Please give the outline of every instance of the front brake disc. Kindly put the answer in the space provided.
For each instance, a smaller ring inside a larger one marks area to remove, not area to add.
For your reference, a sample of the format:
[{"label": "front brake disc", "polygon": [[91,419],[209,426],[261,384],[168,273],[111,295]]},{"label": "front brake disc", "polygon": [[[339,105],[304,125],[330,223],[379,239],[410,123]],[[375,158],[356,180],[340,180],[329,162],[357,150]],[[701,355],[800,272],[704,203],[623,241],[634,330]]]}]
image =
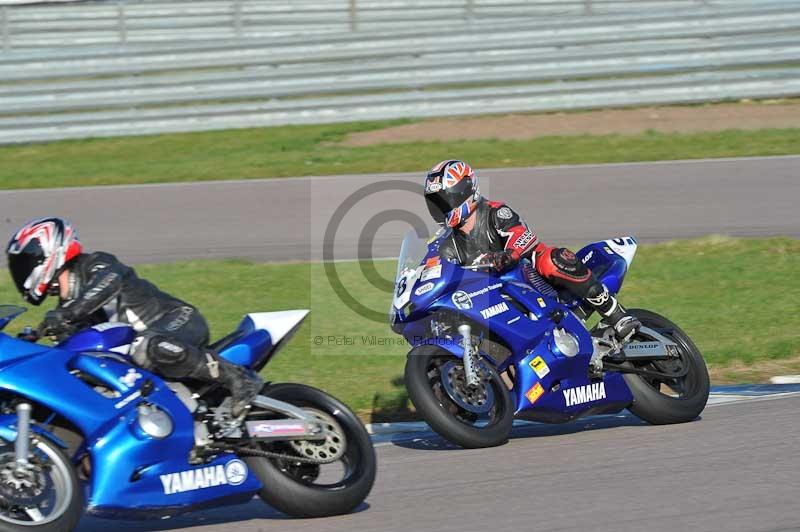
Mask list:
[{"label": "front brake disc", "polygon": [[440,369],[440,379],[447,394],[457,406],[470,413],[479,414],[488,413],[494,406],[494,395],[492,385],[485,379],[481,379],[478,385],[473,386],[467,385],[463,366],[452,360],[442,365]]}]

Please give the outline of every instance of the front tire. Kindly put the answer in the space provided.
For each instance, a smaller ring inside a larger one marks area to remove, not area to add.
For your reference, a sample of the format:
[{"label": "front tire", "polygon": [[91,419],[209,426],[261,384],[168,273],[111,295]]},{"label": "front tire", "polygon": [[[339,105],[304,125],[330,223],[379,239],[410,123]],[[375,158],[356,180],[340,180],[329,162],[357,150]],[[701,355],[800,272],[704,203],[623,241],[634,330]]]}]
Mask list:
[{"label": "front tire", "polygon": [[[344,468],[344,477],[338,481],[330,484],[315,484],[320,474],[321,466],[293,462],[289,460],[249,457],[243,458],[265,487],[258,493],[264,502],[290,516],[308,518],[324,517],[348,513],[357,507],[365,500],[372,488],[376,473],[376,458],[370,437],[362,423],[355,414],[339,401],[321,390],[300,384],[267,385],[262,391],[262,395],[292,404],[333,420],[344,435],[345,451],[337,462]],[[278,450],[284,453],[292,453],[292,447],[285,445],[281,449],[270,448],[271,452]]]},{"label": "front tire", "polygon": [[[450,384],[449,389],[463,385],[463,361],[447,351],[433,345],[421,345],[409,351],[405,368],[405,384],[410,398],[420,414],[436,432],[449,441],[464,448],[480,448],[496,446],[506,442],[511,431],[514,417],[514,403],[505,385],[496,370],[487,364],[484,369],[489,372],[488,377],[480,385],[491,389],[491,399],[494,404],[487,405],[488,424],[477,424],[480,416],[466,409],[475,393],[468,389],[461,406],[449,395],[444,380],[449,376],[455,376],[455,382]],[[485,409],[482,404],[480,410]]]},{"label": "front tire", "polygon": [[[83,498],[77,475],[69,459],[60,448],[47,439],[37,436],[31,439],[30,464],[40,471],[29,478],[21,490],[14,490],[8,482],[23,480],[16,477],[13,481],[9,475],[15,466],[13,443],[4,443],[0,448],[0,479],[3,483],[0,493],[2,500],[0,506],[0,532],[70,532],[76,527],[82,513],[83,505]],[[45,488],[42,493],[38,493],[37,485],[40,481]],[[22,503],[27,499],[31,500],[31,504]]]},{"label": "front tire", "polygon": [[654,312],[641,309],[630,309],[629,313],[637,317],[643,325],[659,332],[677,344],[681,359],[676,362],[650,362],[640,367],[667,373],[688,367],[688,372],[684,377],[673,379],[654,378],[632,374],[623,375],[634,397],[633,404],[628,408],[632,413],[648,423],[656,425],[682,423],[696,419],[705,408],[710,391],[710,381],[706,365],[699,350],[688,335],[670,320]]}]

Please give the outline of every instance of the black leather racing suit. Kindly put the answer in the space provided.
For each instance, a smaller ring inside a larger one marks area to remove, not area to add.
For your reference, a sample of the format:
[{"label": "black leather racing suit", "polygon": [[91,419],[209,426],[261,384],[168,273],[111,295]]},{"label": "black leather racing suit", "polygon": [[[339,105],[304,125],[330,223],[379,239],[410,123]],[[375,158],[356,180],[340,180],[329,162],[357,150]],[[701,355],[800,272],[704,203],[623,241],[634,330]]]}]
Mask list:
[{"label": "black leather racing suit", "polygon": [[529,259],[534,263],[536,271],[554,286],[565,290],[586,301],[613,324],[619,322],[625,315],[625,311],[608,290],[569,249],[550,247],[541,242],[517,213],[503,203],[491,201],[481,198],[475,210],[475,224],[468,234],[456,228],[440,246],[440,255],[444,258],[464,265],[486,263],[486,253],[495,261],[500,254],[505,260],[504,264],[510,266],[523,259]]},{"label": "black leather racing suit", "polygon": [[138,277],[134,269],[122,263],[113,255],[101,252],[82,254],[70,263],[68,296],[61,299],[58,308],[70,322],[90,322],[115,321],[131,324],[137,333],[132,353],[135,362],[145,368],[155,370],[168,377],[181,378],[194,371],[197,361],[188,356],[181,357],[177,351],[164,353],[153,344],[154,339],[166,338],[185,345],[180,347],[204,347],[209,341],[209,329],[205,320],[195,307],[159,290],[155,285]]},{"label": "black leather racing suit", "polygon": [[511,208],[502,203],[481,199],[478,204],[474,214],[476,218],[475,224],[469,234],[459,230],[453,230],[450,237],[440,245],[440,253],[443,258],[466,265],[482,261],[481,256],[489,252],[497,252],[508,251],[513,261],[518,261],[522,258],[531,258],[532,254],[538,243],[537,237]]},{"label": "black leather racing suit", "polygon": [[138,334],[134,342],[131,353],[135,362],[144,368],[171,379],[191,378],[208,382],[219,382],[230,391],[232,402],[231,411],[234,417],[242,415],[264,385],[261,379],[248,368],[229,362],[206,347],[209,339],[209,329],[205,320],[195,307],[161,291],[151,283],[138,277],[133,269],[123,264],[111,254],[98,252],[91,254],[82,254],[70,262],[68,295],[60,301],[59,307],[47,315],[42,328],[52,327],[52,322],[79,323],[105,321],[117,321],[131,324]]}]

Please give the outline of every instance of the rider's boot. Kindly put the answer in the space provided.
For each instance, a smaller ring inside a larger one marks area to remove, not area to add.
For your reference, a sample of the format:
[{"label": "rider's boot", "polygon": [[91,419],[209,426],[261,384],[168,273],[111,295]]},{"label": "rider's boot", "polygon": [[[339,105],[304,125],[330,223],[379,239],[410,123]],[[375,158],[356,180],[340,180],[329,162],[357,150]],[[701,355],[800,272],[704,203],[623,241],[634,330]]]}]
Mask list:
[{"label": "rider's boot", "polygon": [[[638,331],[642,326],[640,321],[634,316],[628,314],[626,310],[608,290],[603,284],[598,282],[590,288],[590,293],[586,300],[602,317],[601,324],[612,328],[616,340],[621,343],[629,341]],[[621,362],[625,360],[624,354],[620,351],[608,354],[607,358],[612,362]]]},{"label": "rider's boot", "polygon": [[231,414],[236,418],[243,414],[263,388],[264,382],[255,372],[243,366],[230,362],[209,351],[205,351],[206,363],[197,367],[190,377],[208,381],[219,381],[230,392],[232,401]]}]

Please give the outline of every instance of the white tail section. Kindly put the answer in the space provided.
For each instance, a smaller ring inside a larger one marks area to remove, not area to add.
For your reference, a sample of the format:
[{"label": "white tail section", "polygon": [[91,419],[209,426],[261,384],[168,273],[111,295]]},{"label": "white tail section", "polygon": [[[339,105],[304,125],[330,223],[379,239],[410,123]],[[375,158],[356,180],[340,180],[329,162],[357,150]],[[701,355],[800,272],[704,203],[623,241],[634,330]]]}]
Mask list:
[{"label": "white tail section", "polygon": [[278,343],[281,339],[301,322],[309,314],[309,310],[304,309],[300,310],[294,310],[270,312],[252,313],[247,315],[253,322],[256,328],[265,330],[270,334],[271,340],[273,345]]},{"label": "white tail section", "polygon": [[628,236],[613,239],[605,240],[605,244],[624,259],[625,259],[629,268],[631,264],[638,246],[635,238]]}]

